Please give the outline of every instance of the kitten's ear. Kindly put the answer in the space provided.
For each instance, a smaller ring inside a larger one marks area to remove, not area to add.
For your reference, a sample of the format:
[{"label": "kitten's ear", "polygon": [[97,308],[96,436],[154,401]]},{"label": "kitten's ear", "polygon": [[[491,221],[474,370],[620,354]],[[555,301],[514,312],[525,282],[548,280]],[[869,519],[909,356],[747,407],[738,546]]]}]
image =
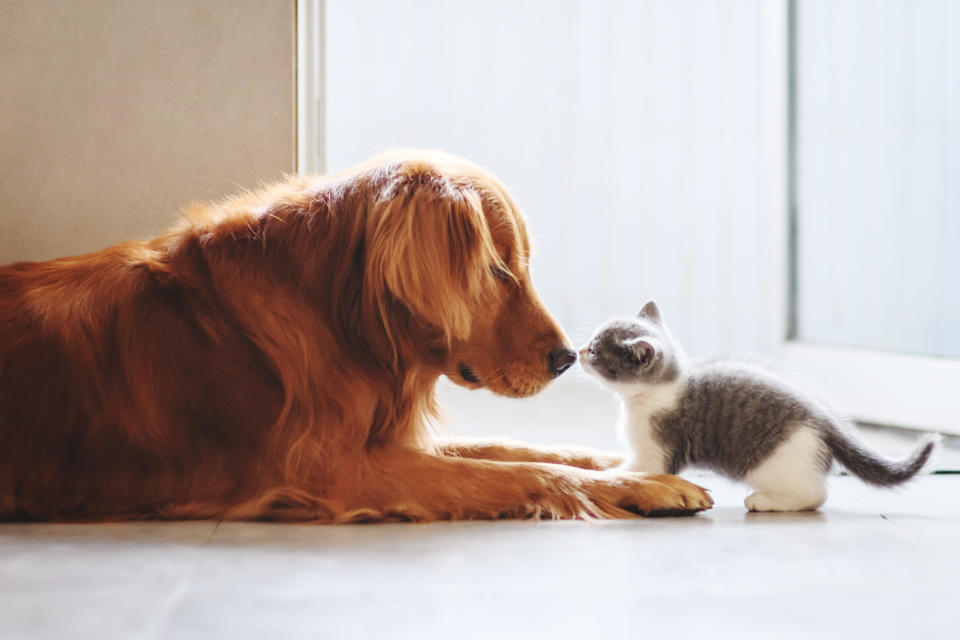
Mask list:
[{"label": "kitten's ear", "polygon": [[649,300],[637,315],[637,317],[649,320],[656,324],[661,324],[661,314],[658,306],[654,300]]},{"label": "kitten's ear", "polygon": [[657,352],[657,346],[653,341],[642,338],[636,338],[625,341],[625,345],[635,356],[641,366],[646,366],[652,362]]}]

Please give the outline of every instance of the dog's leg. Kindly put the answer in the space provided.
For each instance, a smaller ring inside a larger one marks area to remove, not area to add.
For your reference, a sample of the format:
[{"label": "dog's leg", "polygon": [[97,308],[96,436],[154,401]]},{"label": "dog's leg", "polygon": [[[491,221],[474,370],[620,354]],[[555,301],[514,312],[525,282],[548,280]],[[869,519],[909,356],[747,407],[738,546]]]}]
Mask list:
[{"label": "dog's leg", "polygon": [[713,502],[705,490],[675,476],[651,475],[620,471],[596,471],[552,464],[479,460],[430,454],[391,446],[371,453],[368,462],[374,465],[361,481],[337,489],[337,500],[365,519],[401,519],[423,521],[446,519],[484,519],[512,517],[581,518],[630,518],[637,514],[658,515],[689,514],[709,508]]},{"label": "dog's leg", "polygon": [[439,441],[436,446],[439,453],[449,456],[510,462],[537,462],[567,465],[584,469],[603,470],[620,466],[625,461],[622,455],[591,448],[575,446],[544,446],[527,444],[506,438],[488,439],[446,438]]}]

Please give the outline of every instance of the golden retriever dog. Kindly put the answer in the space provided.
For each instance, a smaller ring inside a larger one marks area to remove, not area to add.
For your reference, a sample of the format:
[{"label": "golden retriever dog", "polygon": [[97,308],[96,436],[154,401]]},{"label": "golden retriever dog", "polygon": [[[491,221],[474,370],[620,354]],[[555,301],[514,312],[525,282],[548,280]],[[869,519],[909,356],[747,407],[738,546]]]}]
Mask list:
[{"label": "golden retriever dog", "polygon": [[618,458],[582,448],[548,449],[501,442],[438,440],[428,426],[435,411],[434,387],[441,374],[469,388],[517,397],[535,394],[576,360],[566,337],[539,300],[529,275],[530,244],[521,211],[499,181],[470,162],[437,152],[399,151],[334,176],[300,177],[212,205],[191,207],[178,227],[152,240],[124,244],[81,256],[0,267],[0,519],[80,520],[201,518],[333,522],[533,517],[562,518],[618,518],[655,513],[693,513],[712,505],[704,490],[674,476],[650,476],[612,469]]}]

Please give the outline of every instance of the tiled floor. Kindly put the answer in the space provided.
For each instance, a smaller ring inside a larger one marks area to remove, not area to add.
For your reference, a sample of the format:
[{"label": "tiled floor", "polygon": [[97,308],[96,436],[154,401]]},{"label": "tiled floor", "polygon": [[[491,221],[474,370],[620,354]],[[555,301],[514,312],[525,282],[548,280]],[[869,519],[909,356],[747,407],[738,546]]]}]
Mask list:
[{"label": "tiled floor", "polygon": [[[894,492],[869,489],[851,477],[833,478],[831,497],[822,512],[801,514],[747,514],[741,504],[746,491],[712,476],[689,475],[714,491],[717,507],[696,517],[615,522],[486,522],[419,525],[316,526],[202,522],[93,525],[0,525],[0,638],[125,638],[564,638],[637,637],[650,638],[955,638],[960,620],[960,476],[928,476]],[[561,389],[540,399],[504,404],[477,393],[465,398],[445,390],[469,433],[495,423],[497,432],[544,441],[572,441],[613,446],[606,415],[599,415],[577,391]]]},{"label": "tiled floor", "polygon": [[700,478],[715,489],[717,508],[695,517],[598,523],[568,522],[518,522],[327,526],[197,522],[96,525],[0,525],[0,638],[442,638],[621,637],[852,638],[954,637],[960,621],[960,505],[956,498],[960,477],[927,477],[899,493],[869,490],[850,478],[836,478],[832,498],[822,513],[784,515],[744,513],[741,489]]}]

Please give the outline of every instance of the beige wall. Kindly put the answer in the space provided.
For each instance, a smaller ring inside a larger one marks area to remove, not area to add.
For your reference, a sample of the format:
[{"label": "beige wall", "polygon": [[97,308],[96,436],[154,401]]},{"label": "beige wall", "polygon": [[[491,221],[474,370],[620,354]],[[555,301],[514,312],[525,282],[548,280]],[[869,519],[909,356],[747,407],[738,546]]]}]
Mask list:
[{"label": "beige wall", "polygon": [[0,4],[0,264],[23,259],[44,259],[92,250],[124,240],[157,234],[174,221],[181,207],[194,199],[211,199],[276,178],[295,169],[295,0],[83,0],[3,0]]}]

